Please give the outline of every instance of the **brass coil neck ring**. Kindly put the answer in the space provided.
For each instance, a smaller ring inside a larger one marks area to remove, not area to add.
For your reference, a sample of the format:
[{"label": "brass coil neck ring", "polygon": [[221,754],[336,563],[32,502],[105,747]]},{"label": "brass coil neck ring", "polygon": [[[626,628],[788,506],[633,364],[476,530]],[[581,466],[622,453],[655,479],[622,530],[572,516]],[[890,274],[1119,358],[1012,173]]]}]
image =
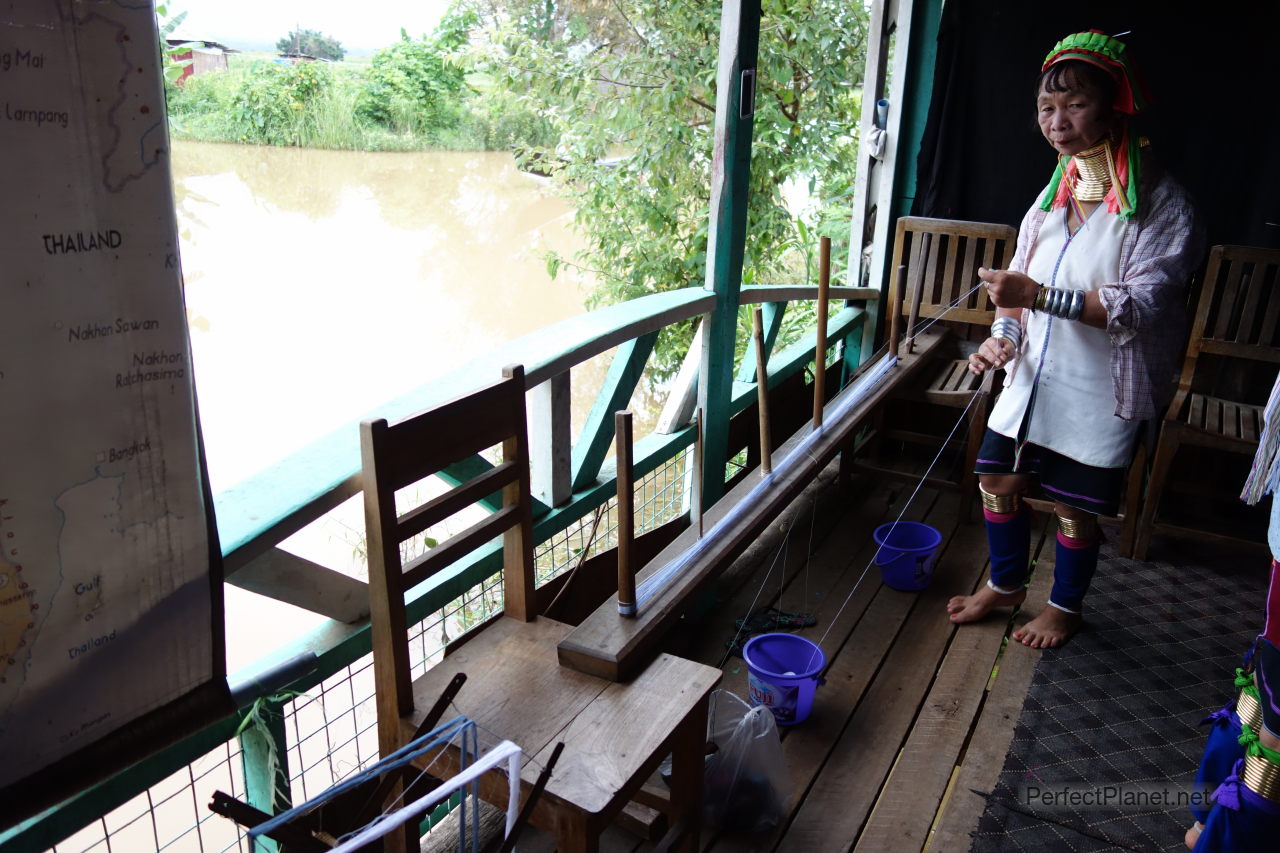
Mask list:
[{"label": "brass coil neck ring", "polygon": [[1241,778],[1245,785],[1253,792],[1273,802],[1280,803],[1280,767],[1272,763],[1262,756],[1245,755]]},{"label": "brass coil neck ring", "polygon": [[1020,495],[1016,494],[1008,495],[995,495],[988,492],[979,483],[979,491],[983,507],[991,512],[1001,514],[1012,514],[1018,511],[1021,501]]}]

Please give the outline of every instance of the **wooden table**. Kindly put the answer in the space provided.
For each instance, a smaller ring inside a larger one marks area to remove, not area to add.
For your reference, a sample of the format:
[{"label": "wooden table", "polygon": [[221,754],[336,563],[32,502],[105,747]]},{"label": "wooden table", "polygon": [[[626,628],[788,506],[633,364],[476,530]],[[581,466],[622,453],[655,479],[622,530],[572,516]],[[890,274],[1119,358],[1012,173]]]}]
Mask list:
[{"label": "wooden table", "polygon": [[[543,617],[527,624],[504,616],[414,682],[415,707],[428,710],[457,672],[468,678],[455,701],[458,710],[478,725],[483,743],[506,738],[520,745],[527,757],[522,770],[522,797],[526,796],[558,741],[566,744],[564,750],[530,820],[535,826],[556,836],[559,851],[596,851],[600,834],[669,753],[673,756],[669,816],[672,832],[682,832],[677,849],[697,851],[708,696],[722,675],[717,669],[667,654],[659,655],[629,683],[613,682],[559,665],[556,648],[572,627]],[[494,771],[481,780],[481,799],[504,808],[508,797],[506,777]],[[457,772],[456,754],[449,750],[421,758],[420,767],[433,763],[432,775]],[[425,712],[420,710],[401,718],[406,737],[410,737]]]}]

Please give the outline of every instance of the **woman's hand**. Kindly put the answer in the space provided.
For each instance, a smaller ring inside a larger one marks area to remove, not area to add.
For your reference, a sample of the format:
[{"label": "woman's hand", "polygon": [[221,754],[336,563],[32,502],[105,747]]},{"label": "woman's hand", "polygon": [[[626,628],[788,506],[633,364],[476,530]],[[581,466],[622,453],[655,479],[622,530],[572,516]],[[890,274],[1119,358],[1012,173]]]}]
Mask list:
[{"label": "woman's hand", "polygon": [[1001,368],[1014,358],[1016,351],[1011,341],[1006,338],[990,337],[982,343],[977,351],[969,356],[969,369],[972,374],[979,375],[988,370]]},{"label": "woman's hand", "polygon": [[987,284],[987,289],[993,303],[1000,308],[1031,308],[1040,285],[1024,274],[1008,270],[996,270],[979,267],[978,277]]}]

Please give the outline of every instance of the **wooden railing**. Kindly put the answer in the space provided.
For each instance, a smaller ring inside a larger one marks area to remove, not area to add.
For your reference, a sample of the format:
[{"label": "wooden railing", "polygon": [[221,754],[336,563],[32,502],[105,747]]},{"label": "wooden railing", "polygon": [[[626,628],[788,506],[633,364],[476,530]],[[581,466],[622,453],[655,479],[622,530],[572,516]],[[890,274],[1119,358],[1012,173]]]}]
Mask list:
[{"label": "wooden railing", "polygon": [[[498,347],[482,359],[387,403],[368,415],[395,420],[467,392],[499,375],[503,365],[520,362],[526,367],[533,481],[539,501],[535,508],[535,540],[542,543],[609,501],[617,489],[613,466],[604,459],[614,431],[613,413],[631,399],[661,329],[714,311],[716,296],[699,287],[648,296],[584,314]],[[361,491],[358,419],[214,497],[227,582],[330,617],[325,625],[268,655],[250,670],[230,677],[243,709],[278,690],[286,680],[292,689],[305,692],[370,652],[367,593],[364,582],[280,549],[278,544]],[[43,850],[237,735],[243,711],[144,761],[56,809],[0,836],[6,850]],[[772,352],[788,301],[817,298],[816,286],[743,286],[739,304],[764,304],[770,387],[794,377],[815,360],[815,333],[810,333],[778,352]],[[410,622],[421,620],[502,569],[496,542],[440,573],[407,603]],[[633,457],[636,478],[654,471],[694,442],[690,406],[671,405],[661,429],[636,441]],[[570,438],[571,368],[614,348],[616,352],[602,388],[578,438]],[[833,286],[830,297],[847,303],[827,320],[827,346],[836,348],[868,324],[866,301],[878,298],[878,290]],[[242,743],[250,798],[266,809],[277,785],[269,770],[254,760],[273,751]],[[750,349],[737,372],[723,422],[753,405],[757,392],[754,354]],[[478,456],[440,475],[459,481],[492,464]],[[846,367],[856,367],[861,340],[846,349]],[[671,394],[691,396],[693,382],[687,377]],[[732,360],[733,351],[713,355]]]}]

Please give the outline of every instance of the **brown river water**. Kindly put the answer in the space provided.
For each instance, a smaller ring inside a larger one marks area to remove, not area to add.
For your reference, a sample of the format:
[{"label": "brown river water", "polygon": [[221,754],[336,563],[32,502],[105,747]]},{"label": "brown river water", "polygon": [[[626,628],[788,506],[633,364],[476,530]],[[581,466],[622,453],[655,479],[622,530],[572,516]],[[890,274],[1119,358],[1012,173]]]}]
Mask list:
[{"label": "brown river water", "polygon": [[[580,313],[592,282],[563,271],[553,281],[541,253],[552,248],[568,254],[582,245],[570,226],[572,211],[541,179],[518,171],[509,154],[480,152],[358,153],[175,141],[172,162],[187,307],[205,445],[214,495],[318,438],[361,417],[381,404],[460,366],[491,347]],[[234,674],[324,621],[321,616],[227,586],[228,670]],[[362,508],[359,496],[282,544],[287,550],[356,577],[364,577]],[[573,370],[573,429],[576,436],[605,376],[611,354],[606,353]],[[637,439],[650,428],[656,411],[638,412]]]},{"label": "brown river water", "polygon": [[519,172],[508,154],[480,152],[361,153],[184,142],[174,142],[173,169],[188,313],[205,439],[215,494],[302,446],[411,389],[460,366],[490,347],[581,312],[588,285],[565,274],[550,280],[541,252],[549,248],[572,252],[581,241],[569,228],[571,210],[536,178]]}]

